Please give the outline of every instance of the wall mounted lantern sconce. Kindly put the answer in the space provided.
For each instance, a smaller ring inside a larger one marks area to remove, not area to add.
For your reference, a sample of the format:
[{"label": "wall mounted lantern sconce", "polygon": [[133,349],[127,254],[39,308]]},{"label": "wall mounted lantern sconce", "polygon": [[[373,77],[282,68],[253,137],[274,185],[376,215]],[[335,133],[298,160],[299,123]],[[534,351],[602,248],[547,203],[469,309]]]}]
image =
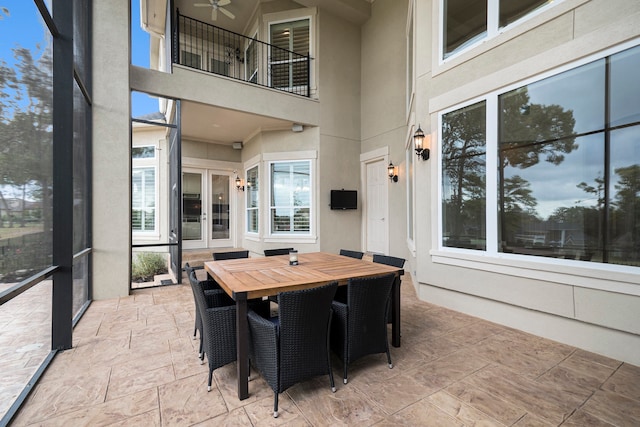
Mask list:
[{"label": "wall mounted lantern sconce", "polygon": [[428,138],[425,144],[425,135],[419,124],[418,128],[414,134],[414,141],[415,151],[418,156],[423,160],[428,160],[430,155],[429,140]]},{"label": "wall mounted lantern sconce", "polygon": [[236,189],[239,191],[244,191],[245,188],[243,184],[242,186],[242,180],[236,174],[235,183]]},{"label": "wall mounted lantern sconce", "polygon": [[390,162],[388,167],[387,170],[388,175],[389,179],[393,182],[397,182],[398,180],[397,167],[392,164],[394,163]]}]

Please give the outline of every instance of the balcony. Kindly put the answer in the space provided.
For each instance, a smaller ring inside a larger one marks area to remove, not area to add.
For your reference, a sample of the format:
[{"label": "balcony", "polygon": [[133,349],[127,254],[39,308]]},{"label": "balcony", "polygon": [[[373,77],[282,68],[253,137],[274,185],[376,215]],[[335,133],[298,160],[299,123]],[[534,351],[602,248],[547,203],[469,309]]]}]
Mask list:
[{"label": "balcony", "polygon": [[202,71],[302,96],[309,97],[311,92],[310,71],[310,63],[312,59],[309,55],[304,55],[236,33],[224,29],[180,14],[178,9],[173,32],[173,43],[172,62]]}]

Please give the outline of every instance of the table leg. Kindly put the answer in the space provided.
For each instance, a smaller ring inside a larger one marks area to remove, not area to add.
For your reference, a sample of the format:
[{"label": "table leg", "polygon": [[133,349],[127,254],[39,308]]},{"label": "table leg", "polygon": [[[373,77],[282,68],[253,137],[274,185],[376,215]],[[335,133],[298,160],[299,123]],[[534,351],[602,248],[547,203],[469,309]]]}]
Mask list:
[{"label": "table leg", "polygon": [[400,347],[401,344],[400,339],[400,290],[401,280],[400,276],[396,276],[392,289],[392,345],[395,347]]},{"label": "table leg", "polygon": [[248,388],[249,366],[248,358],[249,336],[247,316],[247,298],[245,293],[235,294],[236,306],[236,327],[237,339],[236,343],[237,347],[237,390],[239,399],[243,400],[249,397]]}]

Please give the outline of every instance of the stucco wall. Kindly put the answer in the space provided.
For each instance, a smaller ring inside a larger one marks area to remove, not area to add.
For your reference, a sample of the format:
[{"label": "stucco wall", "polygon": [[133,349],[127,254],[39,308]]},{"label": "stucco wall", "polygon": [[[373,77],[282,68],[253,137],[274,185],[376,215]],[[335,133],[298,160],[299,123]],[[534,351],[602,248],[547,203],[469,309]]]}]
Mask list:
[{"label": "stucco wall", "polygon": [[93,252],[92,277],[93,299],[102,299],[128,295],[130,283],[130,246],[131,236],[130,225],[131,219],[130,210],[130,123],[129,66],[129,0],[105,0],[93,3],[93,16],[100,19],[94,19],[92,36],[93,60],[93,97],[92,109],[94,142],[92,171],[93,191]]},{"label": "stucco wall", "polygon": [[410,260],[406,267],[407,271],[411,271],[411,256],[407,243],[407,198],[406,182],[407,178],[405,146],[407,139],[407,123],[408,119],[406,87],[407,75],[407,19],[409,2],[405,0],[379,0],[372,4],[371,18],[362,26],[361,117],[361,153],[367,153],[387,146],[389,161],[399,168],[399,179],[396,184],[388,180],[389,232],[389,254]]}]

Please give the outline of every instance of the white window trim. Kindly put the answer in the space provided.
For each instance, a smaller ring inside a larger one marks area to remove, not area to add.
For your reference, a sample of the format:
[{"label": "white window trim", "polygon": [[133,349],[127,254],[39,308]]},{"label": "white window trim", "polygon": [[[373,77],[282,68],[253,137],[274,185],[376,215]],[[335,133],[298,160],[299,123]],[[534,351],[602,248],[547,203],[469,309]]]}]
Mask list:
[{"label": "white window trim", "polygon": [[[245,200],[244,211],[245,213],[244,218],[245,222],[244,231],[245,237],[254,239],[259,237],[262,229],[261,218],[261,208],[262,198],[260,193],[263,186],[262,181],[263,177],[259,161],[257,161],[245,167],[243,173],[243,180],[245,187],[245,194],[244,198]],[[258,174],[258,181],[259,185],[258,194],[258,204],[257,208],[250,208],[258,211],[258,231],[256,232],[248,230],[249,223],[248,220],[248,216],[249,208],[247,204],[247,172],[252,168],[257,168]]]},{"label": "white window trim", "polygon": [[[416,217],[416,167],[418,159],[413,148],[413,137],[416,128],[413,113],[411,117],[412,124],[409,128],[405,140],[405,146],[407,170],[407,210],[407,217],[406,221],[407,225],[407,246],[412,256],[416,257],[416,246],[415,242],[416,238],[416,228],[417,224]],[[409,176],[409,164],[413,165],[413,172],[412,176]],[[412,200],[412,211],[411,213],[408,204],[408,200]],[[413,230],[412,236],[410,236],[409,229],[410,222]],[[411,178],[411,186],[408,185]]]},{"label": "white window trim", "polygon": [[[267,193],[261,207],[264,207],[261,217],[263,222],[260,224],[266,224],[266,228],[261,228],[264,232],[263,236],[263,241],[267,243],[277,242],[302,243],[315,243],[317,240],[317,233],[316,218],[318,185],[317,174],[317,151],[299,151],[297,152],[265,153],[262,155],[263,165],[262,170],[267,172],[265,177],[263,173],[262,181],[264,182],[263,187]],[[271,194],[271,175],[269,172],[271,163],[288,161],[309,161],[310,167],[311,191],[310,198],[310,233],[305,235],[297,234],[286,234],[284,233],[272,234],[270,220],[271,208],[270,204]]]},{"label": "white window trim", "polygon": [[[263,31],[263,40],[268,40],[268,43],[271,43],[270,37],[271,25],[307,19],[309,20],[309,56],[311,59],[309,81],[310,90],[308,96],[311,97],[317,95],[316,73],[316,69],[318,61],[315,54],[317,50],[316,47],[316,25],[317,7],[307,8],[295,9],[283,12],[268,13],[263,15],[264,30]],[[265,72],[268,68],[268,64],[265,64]]]},{"label": "white window trim", "polygon": [[[416,79],[416,36],[415,13],[415,0],[410,0],[409,4],[406,29],[407,49],[407,55],[406,53],[407,61],[406,79],[407,89],[407,101],[406,99],[407,107],[406,114],[408,118],[412,108],[415,97]],[[412,51],[408,50],[411,41]]]},{"label": "white window trim", "polygon": [[444,58],[444,0],[433,2],[432,18],[433,36],[433,43],[437,43],[437,46],[432,46],[434,52],[438,52],[438,55],[433,57],[432,75],[435,76],[492,49],[566,13],[589,1],[590,0],[558,0],[540,7],[503,28],[498,28],[498,0],[489,0],[487,35],[470,44],[464,48]]},{"label": "white window trim", "polygon": [[[467,268],[510,275],[516,277],[553,282],[573,286],[640,296],[640,268],[626,265],[597,263],[514,254],[498,252],[497,231],[497,189],[495,188],[498,171],[497,156],[487,156],[486,174],[487,190],[486,215],[487,247],[485,251],[446,247],[442,246],[442,154],[437,152],[437,215],[431,226],[436,227],[432,241],[432,249],[429,253],[434,263]],[[499,95],[529,84],[537,82],[638,45],[638,39],[605,50],[538,75],[494,90],[486,94],[437,112],[437,133],[438,147],[442,148],[442,116],[448,113],[484,100],[486,104],[487,116],[486,153],[497,153],[497,104]],[[489,188],[489,183],[493,183],[494,188]]]}]

